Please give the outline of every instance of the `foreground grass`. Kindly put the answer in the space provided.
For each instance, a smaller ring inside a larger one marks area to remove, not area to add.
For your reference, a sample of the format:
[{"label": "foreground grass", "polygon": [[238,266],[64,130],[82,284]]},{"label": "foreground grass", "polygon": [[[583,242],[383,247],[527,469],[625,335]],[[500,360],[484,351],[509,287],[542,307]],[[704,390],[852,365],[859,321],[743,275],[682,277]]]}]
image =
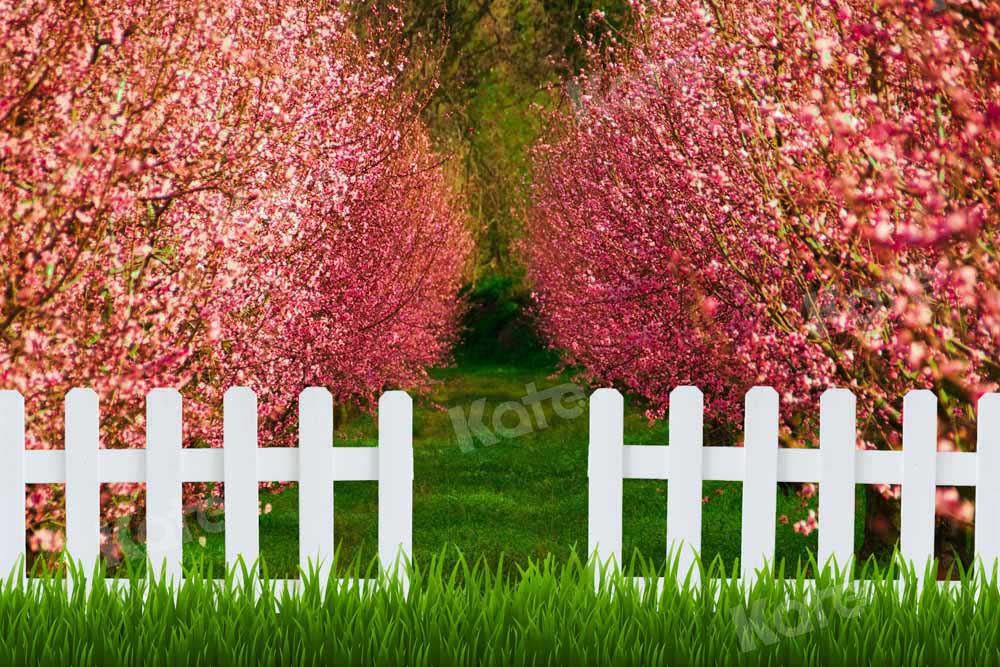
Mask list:
[{"label": "foreground grass", "polygon": [[[260,593],[230,577],[217,584],[192,571],[178,589],[134,578],[125,589],[109,590],[99,584],[87,593],[74,572],[71,592],[59,577],[7,584],[0,589],[0,664],[155,665],[325,664],[376,665],[853,665],[996,664],[1000,659],[1000,592],[996,583],[964,573],[960,582],[944,590],[933,584],[920,590],[911,571],[902,573],[903,593],[898,592],[897,572],[869,565],[862,584],[824,568],[815,580],[764,576],[751,588],[715,578],[723,574],[721,559],[701,573],[700,584],[677,585],[674,573],[641,561],[633,568],[649,577],[666,574],[661,591],[612,575],[595,591],[595,571],[571,555],[566,561],[532,561],[512,575],[503,561],[491,568],[482,558],[472,567],[459,557],[451,570],[438,558],[411,570],[409,589],[385,580],[369,587],[347,586],[321,588],[313,577],[305,577],[301,595],[263,585]],[[367,574],[356,567],[343,569],[356,578]]]},{"label": "foreground grass", "polygon": [[[528,407],[529,431],[513,433],[521,423],[508,409],[494,445],[475,440],[463,449],[449,410],[459,409],[467,418],[477,401],[483,401],[483,422],[492,432],[494,411],[505,402],[520,402],[531,390],[542,391],[570,382],[569,375],[553,376],[551,368],[467,365],[434,372],[439,385],[431,395],[414,402],[414,448],[415,466],[413,532],[415,559],[425,564],[447,544],[496,566],[502,553],[510,564],[520,565],[552,555],[564,561],[572,549],[587,549],[587,459],[588,425],[586,405],[565,399],[562,406],[576,410],[557,414],[550,400],[541,402],[544,425]],[[663,565],[666,551],[665,534],[667,482],[627,479],[624,489],[624,554],[636,552]],[[335,484],[335,537],[346,559],[371,559],[377,551],[377,482],[343,482]],[[709,562],[719,556],[729,569],[739,563],[742,484],[706,482],[703,493],[711,500],[703,507],[703,555]],[[298,565],[298,494],[293,484],[277,495],[261,491],[262,504],[271,504],[272,512],[261,517],[261,552],[277,576],[295,577]],[[218,570],[224,566],[224,542],[221,515],[189,520],[185,553],[188,564],[207,557]],[[666,421],[649,422],[636,401],[626,400],[626,442],[630,444],[667,444]],[[816,535],[804,537],[776,519],[776,557],[793,568],[816,551]],[[357,413],[338,421],[338,446],[375,446],[378,437],[373,416]],[[777,491],[777,514],[800,518],[806,514],[793,490],[785,486]],[[864,497],[859,492],[856,545],[861,543]],[[711,435],[705,444],[726,444],[730,441]],[[454,551],[449,551],[447,565],[454,565]],[[141,550],[134,554],[139,563],[145,558]],[[816,508],[815,496],[808,507]]]}]

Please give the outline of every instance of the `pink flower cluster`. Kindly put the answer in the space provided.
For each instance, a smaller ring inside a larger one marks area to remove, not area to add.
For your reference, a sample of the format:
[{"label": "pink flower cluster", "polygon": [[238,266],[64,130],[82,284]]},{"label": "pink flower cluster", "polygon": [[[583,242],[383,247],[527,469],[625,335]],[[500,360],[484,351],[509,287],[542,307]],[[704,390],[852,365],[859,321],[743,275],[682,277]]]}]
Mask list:
[{"label": "pink flower cluster", "polygon": [[649,399],[655,413],[666,409],[670,389],[682,383],[702,386],[713,417],[740,422],[743,393],[754,384],[771,384],[781,392],[785,441],[809,445],[815,438],[819,394],[829,386],[849,387],[860,399],[861,446],[898,447],[902,398],[909,389],[931,387],[940,395],[943,438],[962,450],[974,443],[974,405],[983,392],[997,389],[1000,371],[995,352],[1000,341],[1000,193],[997,162],[1000,144],[1000,4],[993,0],[925,0],[701,1],[652,0],[634,5],[638,25],[628,38],[594,50],[593,65],[568,86],[567,109],[554,114],[551,132],[536,150],[533,201],[525,249],[541,322],[550,342],[599,381],[616,383]]},{"label": "pink flower cluster", "polygon": [[[1000,4],[993,0],[878,0],[767,0],[763,2],[651,0],[634,4],[636,28],[627,39],[592,47],[594,63],[567,88],[570,111],[556,112],[549,136],[536,148],[533,202],[525,248],[541,322],[550,342],[594,378],[622,386],[649,399],[654,414],[666,409],[670,389],[684,383],[702,387],[713,417],[739,424],[743,393],[754,384],[773,384],[781,394],[785,444],[814,444],[819,394],[829,386],[847,387],[859,396],[860,447],[899,448],[901,399],[910,388],[934,388],[940,397],[943,442],[957,450],[974,446],[974,404],[984,392],[997,389],[1000,369],[995,353],[1000,339],[1000,181]],[[954,516],[965,516],[966,504],[939,498]],[[816,525],[812,516],[795,529],[808,534]]]},{"label": "pink flower cluster", "polygon": [[[73,386],[92,386],[101,395],[103,447],[141,446],[144,439],[143,397],[151,387],[178,387],[185,395],[186,436],[195,443],[219,445],[221,391],[233,384],[249,384],[260,395],[263,444],[288,444],[297,393],[308,384],[329,387],[339,401],[369,404],[385,387],[426,385],[425,367],[446,360],[459,315],[456,295],[470,248],[460,204],[449,189],[417,115],[424,98],[400,85],[406,66],[396,10],[351,19],[339,4],[261,0],[58,3],[0,1],[0,320],[0,386],[20,390],[26,399],[30,448],[61,447],[62,397]],[[62,523],[58,488],[32,489],[28,499],[28,524],[48,530]],[[105,489],[106,520],[134,512],[144,501],[131,489]],[[59,541],[36,531],[32,548],[58,547]],[[132,500],[116,508],[123,494]]]}]

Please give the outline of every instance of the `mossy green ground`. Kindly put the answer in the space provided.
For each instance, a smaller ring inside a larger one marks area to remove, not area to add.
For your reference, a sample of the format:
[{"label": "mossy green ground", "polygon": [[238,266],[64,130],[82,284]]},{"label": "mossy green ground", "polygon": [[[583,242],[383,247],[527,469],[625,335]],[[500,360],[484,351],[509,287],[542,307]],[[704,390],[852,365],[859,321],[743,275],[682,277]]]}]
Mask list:
[{"label": "mossy green ground", "polygon": [[[547,428],[539,428],[533,417],[531,432],[487,446],[477,442],[469,452],[461,448],[448,409],[458,407],[467,414],[476,400],[485,399],[484,422],[491,425],[493,410],[506,401],[521,401],[532,384],[538,391],[571,381],[569,374],[554,376],[551,368],[523,368],[495,365],[438,370],[433,374],[438,383],[430,395],[414,400],[414,467],[413,544],[416,559],[424,563],[447,547],[456,547],[471,558],[485,557],[487,564],[496,565],[502,552],[507,563],[522,565],[552,555],[564,561],[572,549],[587,550],[587,462],[588,424],[586,405],[580,406],[579,416],[567,419],[555,414],[550,401],[543,403]],[[626,480],[624,499],[625,557],[636,551],[660,563],[665,555],[666,481]],[[373,482],[344,482],[335,484],[335,538],[342,551],[342,562],[374,556],[377,543],[377,484]],[[704,494],[711,499],[703,508],[703,555],[708,563],[720,555],[730,569],[740,555],[741,483],[705,483]],[[261,491],[262,503],[270,503],[274,511],[260,517],[261,551],[273,576],[295,576],[298,560],[297,489],[293,486],[278,494]],[[220,523],[211,522],[214,529],[206,532],[197,521],[189,520],[185,560],[207,558],[220,568],[224,561],[224,540]],[[649,423],[637,401],[626,399],[626,443],[631,444],[667,444],[666,422]],[[804,537],[776,519],[776,555],[792,567],[816,547],[816,535]],[[337,426],[338,446],[375,446],[377,434],[373,415],[359,414]],[[778,513],[802,518],[801,500],[791,488],[777,490]],[[515,414],[507,413],[504,425],[511,429],[517,426]]]}]

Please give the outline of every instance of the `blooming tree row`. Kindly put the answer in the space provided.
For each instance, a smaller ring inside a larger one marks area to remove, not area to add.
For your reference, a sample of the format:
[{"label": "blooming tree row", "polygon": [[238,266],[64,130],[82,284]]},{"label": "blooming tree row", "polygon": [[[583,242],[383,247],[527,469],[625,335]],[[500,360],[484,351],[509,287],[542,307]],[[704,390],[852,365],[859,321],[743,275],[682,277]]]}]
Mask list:
[{"label": "blooming tree row", "polygon": [[[420,387],[427,379],[423,368],[446,359],[457,321],[456,294],[470,247],[458,203],[448,189],[416,115],[423,98],[400,84],[406,66],[395,12],[372,17],[360,27],[345,4],[261,0],[56,3],[2,1],[0,12],[0,385],[25,394],[30,448],[61,447],[62,397],[71,386],[92,386],[102,398],[102,447],[141,446],[144,439],[143,397],[151,387],[178,387],[185,393],[186,438],[219,445],[221,392],[234,383],[251,385],[260,395],[265,444],[287,440],[296,396],[305,385],[327,386],[339,401],[367,404],[386,386]],[[40,487],[29,493],[28,514],[34,548],[57,548],[62,517],[56,487]],[[134,486],[105,489],[106,520],[130,514],[143,502]]]},{"label": "blooming tree row", "polygon": [[[689,383],[701,386],[714,416],[739,422],[743,392],[753,384],[772,384],[783,394],[783,438],[797,446],[814,438],[819,394],[830,385],[847,387],[859,395],[863,447],[899,447],[901,399],[910,388],[933,388],[940,396],[943,448],[967,448],[974,443],[974,403],[1000,381],[997,347],[1000,342],[1000,182],[1000,3],[990,0],[833,0],[699,1],[651,0],[635,4],[636,28],[628,38],[595,50],[593,65],[570,86],[572,109],[556,116],[548,138],[536,150],[534,197],[526,250],[542,323],[551,342],[602,382],[615,382],[649,399],[655,412],[665,409],[672,386]],[[968,511],[950,504],[951,514],[966,516]]]}]

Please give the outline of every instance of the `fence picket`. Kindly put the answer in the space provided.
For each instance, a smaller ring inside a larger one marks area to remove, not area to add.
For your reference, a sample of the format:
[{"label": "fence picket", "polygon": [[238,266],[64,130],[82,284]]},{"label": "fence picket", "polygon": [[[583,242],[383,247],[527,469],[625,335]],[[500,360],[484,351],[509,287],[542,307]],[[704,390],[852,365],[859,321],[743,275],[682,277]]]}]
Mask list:
[{"label": "fence picket", "polygon": [[66,471],[65,495],[66,511],[66,548],[69,556],[81,566],[88,577],[92,574],[99,557],[100,533],[100,474],[98,454],[99,444],[99,403],[97,394],[92,389],[74,388],[68,392],[65,401],[65,449]]},{"label": "fence picket", "polygon": [[317,570],[321,583],[328,579],[334,555],[334,497],[333,468],[333,401],[330,392],[326,388],[310,387],[301,392],[299,400],[299,534],[300,566],[303,572],[309,572],[313,567]]},{"label": "fence picket", "polygon": [[255,393],[247,387],[233,387],[226,391],[224,398],[224,492],[225,514],[225,551],[227,568],[233,568],[241,558],[249,573],[259,557],[259,503],[256,464],[257,436],[257,401]]},{"label": "fence picket", "polygon": [[405,579],[405,568],[412,557],[412,489],[414,476],[412,442],[412,399],[405,391],[388,391],[380,398],[378,412],[378,436],[379,440],[378,461],[378,546],[380,561],[384,571],[397,574]]},{"label": "fence picket", "polygon": [[24,399],[18,391],[0,391],[0,578],[6,578],[17,567],[24,557],[25,531],[25,490],[24,457],[25,438]]},{"label": "fence picket", "polygon": [[977,473],[974,544],[977,558],[986,569],[987,574],[992,574],[1000,556],[1000,486],[997,479],[997,474],[1000,469],[1000,393],[989,393],[980,398],[978,408],[976,465]]},{"label": "fence picket", "polygon": [[146,491],[147,495],[146,518],[146,535],[147,557],[153,571],[158,577],[162,571],[168,581],[172,579],[179,582],[182,577],[183,543],[182,487],[181,474],[181,455],[183,431],[182,418],[182,398],[177,390],[160,388],[151,390],[147,395]]},{"label": "fence picket", "polygon": [[757,572],[769,566],[773,560],[775,541],[779,399],[777,392],[772,387],[754,387],[747,393],[745,403],[745,469],[742,500],[741,567],[743,577],[750,581],[754,580]]},{"label": "fence picket", "polygon": [[826,565],[832,558],[837,567],[847,568],[854,557],[855,481],[855,457],[857,436],[856,419],[856,397],[847,389],[829,389],[821,396],[820,425],[821,476],[819,482],[819,511],[818,556],[820,565]]},{"label": "fence picket", "polygon": [[918,576],[923,576],[925,566],[933,556],[935,515],[937,428],[937,400],[933,393],[927,390],[910,391],[904,399],[903,422],[903,479],[901,495],[901,516],[900,553],[904,560],[910,562],[916,570]]},{"label": "fence picket", "polygon": [[622,531],[624,399],[616,389],[601,388],[593,393],[590,400],[590,438],[588,456],[588,555],[595,556],[601,564],[622,564]]},{"label": "fence picket", "polygon": [[677,575],[681,581],[690,574],[694,577],[699,573],[693,568],[701,549],[703,475],[703,415],[704,409],[702,392],[696,387],[685,386],[676,388],[670,393],[669,410],[669,448],[664,448],[664,452],[670,451],[666,534],[668,551],[677,561]]}]

